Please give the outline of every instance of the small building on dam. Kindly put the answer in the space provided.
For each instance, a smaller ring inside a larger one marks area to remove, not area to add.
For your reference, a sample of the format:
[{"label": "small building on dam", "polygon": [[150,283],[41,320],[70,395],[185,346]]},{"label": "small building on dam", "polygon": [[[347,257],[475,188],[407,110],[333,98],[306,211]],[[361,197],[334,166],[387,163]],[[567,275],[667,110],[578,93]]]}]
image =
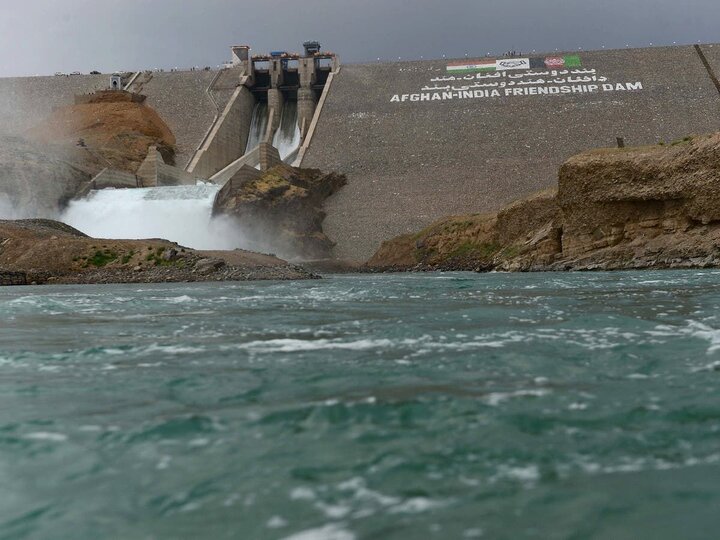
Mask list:
[{"label": "small building on dam", "polygon": [[[335,54],[323,52],[317,42],[308,42],[301,54],[279,51],[253,56],[248,46],[232,46],[232,60],[221,69],[131,73],[122,77],[123,89],[143,95],[172,130],[177,140],[176,165],[193,177],[224,183],[240,172],[244,165],[258,166],[263,156],[261,142],[275,145],[282,160],[305,167],[336,171],[346,175],[349,183],[327,201],[324,230],[336,244],[334,256],[360,262],[370,257],[384,239],[419,230],[443,216],[492,211],[512,201],[556,184],[558,167],[571,155],[594,148],[613,146],[620,137],[629,145],[670,144],[689,135],[717,131],[720,126],[720,45],[680,46],[473,58],[341,65]],[[0,122],[10,130],[39,120],[57,106],[72,101],[73,96],[108,88],[108,76],[85,76],[0,79]]]}]

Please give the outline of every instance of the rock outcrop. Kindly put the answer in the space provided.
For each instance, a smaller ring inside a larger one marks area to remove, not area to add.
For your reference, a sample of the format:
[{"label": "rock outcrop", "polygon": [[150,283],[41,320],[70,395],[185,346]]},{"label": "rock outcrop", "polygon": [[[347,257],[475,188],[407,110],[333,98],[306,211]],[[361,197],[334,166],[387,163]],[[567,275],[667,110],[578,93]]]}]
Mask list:
[{"label": "rock outcrop", "polygon": [[171,131],[155,110],[145,105],[143,96],[119,91],[105,91],[86,96],[78,96],[76,104],[58,108],[43,122],[28,131],[28,137],[44,144],[61,144],[73,149],[74,158],[83,162],[96,174],[105,167],[135,173],[147,155],[150,147],[155,145],[167,164],[173,164],[176,140]]},{"label": "rock outcrop", "polygon": [[434,224],[417,234],[401,236],[384,243],[368,263],[369,267],[379,269],[435,268],[483,270],[555,270],[665,268],[720,266],[720,133],[709,136],[690,137],[667,146],[595,150],[572,157],[561,166],[557,192],[544,192],[509,206],[495,214],[450,217]]},{"label": "rock outcrop", "polygon": [[263,173],[254,173],[250,167],[228,182],[219,193],[215,202],[214,214],[227,216],[236,221],[256,241],[252,248],[259,251],[279,253],[282,257],[293,259],[322,259],[328,257],[333,244],[323,231],[322,226],[325,216],[323,202],[347,182],[344,176],[332,173],[326,174],[316,170],[294,168],[282,163]]},{"label": "rock outcrop", "polygon": [[191,250],[164,240],[117,240],[93,239],[65,224],[50,220],[32,219],[34,220],[0,221],[0,285],[60,283],[125,283],[258,280],[263,279],[306,279],[316,277],[302,268],[273,257],[240,250],[230,251],[201,251]]},{"label": "rock outcrop", "polygon": [[27,131],[24,137],[0,135],[0,218],[56,217],[67,202],[87,187],[89,180],[106,168],[135,174],[151,148],[156,148],[166,163],[173,163],[175,137],[155,111],[143,104],[144,98],[135,94],[107,91],[76,98],[78,103],[56,109],[47,120]]}]

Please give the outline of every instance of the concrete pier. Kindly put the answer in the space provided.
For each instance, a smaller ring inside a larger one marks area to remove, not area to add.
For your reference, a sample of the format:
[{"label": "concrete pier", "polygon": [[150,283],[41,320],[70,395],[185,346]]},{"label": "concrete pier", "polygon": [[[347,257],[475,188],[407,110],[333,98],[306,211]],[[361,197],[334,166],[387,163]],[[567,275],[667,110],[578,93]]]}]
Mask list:
[{"label": "concrete pier", "polygon": [[274,86],[267,91],[267,99],[270,117],[270,120],[268,124],[268,131],[265,137],[265,142],[272,142],[273,135],[280,125],[285,98],[281,90]]},{"label": "concrete pier", "polygon": [[302,140],[304,140],[308,132],[315,113],[317,104],[316,105],[315,92],[310,88],[305,88],[301,87],[298,91],[297,101],[298,105],[298,121],[301,131]]}]

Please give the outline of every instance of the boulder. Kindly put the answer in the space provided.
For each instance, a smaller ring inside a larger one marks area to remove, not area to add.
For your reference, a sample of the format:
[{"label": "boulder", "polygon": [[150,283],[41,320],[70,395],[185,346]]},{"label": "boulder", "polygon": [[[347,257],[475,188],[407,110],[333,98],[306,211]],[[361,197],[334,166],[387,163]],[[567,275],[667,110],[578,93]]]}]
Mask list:
[{"label": "boulder", "polygon": [[346,183],[346,178],[342,175],[315,170],[294,168],[284,164],[279,164],[259,176],[244,175],[241,181],[228,181],[216,198],[213,214],[230,217],[255,240],[252,250],[277,253],[283,258],[298,259],[322,259],[327,257],[334,244],[323,232],[322,223],[325,218],[323,207],[324,201]]}]

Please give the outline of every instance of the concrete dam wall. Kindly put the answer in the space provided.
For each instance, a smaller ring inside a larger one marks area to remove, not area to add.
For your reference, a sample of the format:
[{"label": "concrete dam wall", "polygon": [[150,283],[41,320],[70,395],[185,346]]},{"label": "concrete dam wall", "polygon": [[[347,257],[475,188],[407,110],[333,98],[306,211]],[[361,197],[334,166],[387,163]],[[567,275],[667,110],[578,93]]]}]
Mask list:
[{"label": "concrete dam wall", "polygon": [[[344,65],[338,70],[334,55],[249,56],[247,47],[233,47],[234,62],[223,71],[141,72],[133,76],[128,90],[148,96],[146,103],[160,114],[177,139],[176,165],[200,177],[226,182],[245,165],[256,166],[260,153],[248,146],[254,112],[262,105],[271,125],[254,139],[273,142],[272,134],[282,123],[284,102],[294,102],[302,166],[340,172],[348,176],[348,184],[326,203],[325,231],[336,244],[336,258],[365,261],[385,239],[420,229],[447,215],[492,211],[509,202],[556,184],[558,167],[569,156],[592,148],[614,146],[617,137],[623,137],[628,145],[671,143],[686,136],[720,130],[720,44],[658,48],[542,54],[503,59],[474,59]],[[110,75],[0,78],[0,132],[20,132],[42,121],[55,107],[72,104],[75,96],[108,88]]]},{"label": "concrete dam wall", "polygon": [[49,115],[55,107],[73,104],[75,95],[87,94],[108,88],[109,76],[105,75],[77,75],[71,76],[0,78],[0,133],[13,134],[18,134],[39,123]]},{"label": "concrete dam wall", "polygon": [[[720,130],[720,93],[700,55],[693,46],[539,55],[508,60],[504,70],[493,59],[384,63],[342,66],[332,83],[302,165],[341,172],[348,176],[348,184],[328,201],[325,231],[336,242],[335,257],[362,261],[370,256],[383,240],[420,229],[443,216],[494,210],[513,200],[556,184],[558,166],[571,155],[591,148],[615,146],[617,137],[624,137],[628,145],[668,143],[689,135]],[[720,74],[720,45],[703,45],[701,49],[711,69]],[[460,67],[447,69],[452,64],[475,64],[475,71],[462,71]]]}]

